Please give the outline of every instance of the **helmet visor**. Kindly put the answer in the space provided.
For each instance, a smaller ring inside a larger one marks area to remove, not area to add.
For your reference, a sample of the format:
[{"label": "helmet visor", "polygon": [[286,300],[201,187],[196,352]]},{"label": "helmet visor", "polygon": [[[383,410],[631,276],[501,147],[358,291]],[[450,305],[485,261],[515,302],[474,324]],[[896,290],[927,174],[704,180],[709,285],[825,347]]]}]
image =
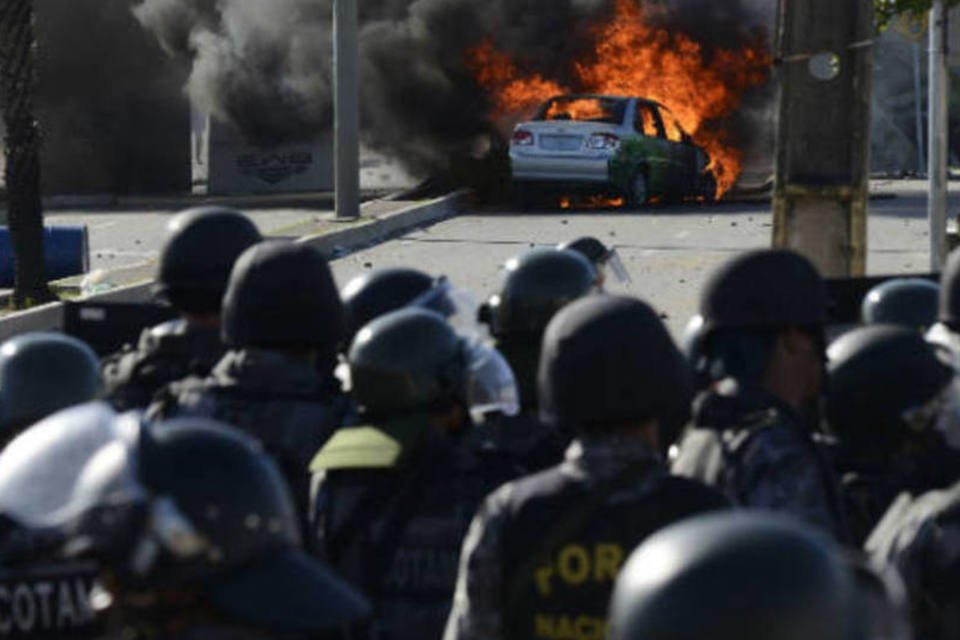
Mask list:
[{"label": "helmet visor", "polygon": [[432,288],[416,297],[408,306],[422,308],[433,311],[443,316],[451,327],[461,335],[468,338],[476,338],[483,339],[487,337],[487,327],[477,322],[478,312],[481,305],[480,300],[467,290],[456,287],[445,277],[440,277]]},{"label": "helmet visor", "polygon": [[617,249],[612,249],[607,255],[603,263],[613,274],[617,281],[622,284],[630,284],[632,279],[621,258]]},{"label": "helmet visor", "polygon": [[498,414],[513,416],[518,414],[520,408],[519,395],[514,374],[504,357],[495,349],[477,340],[467,342],[466,353],[465,387],[467,404],[473,424],[482,424],[490,414]]},{"label": "helmet visor", "polygon": [[79,479],[89,463],[103,447],[122,438],[122,432],[117,424],[115,412],[105,403],[91,403],[59,412],[32,426],[11,442],[0,455],[0,512],[27,528],[55,527],[63,524],[77,514],[73,494]]}]

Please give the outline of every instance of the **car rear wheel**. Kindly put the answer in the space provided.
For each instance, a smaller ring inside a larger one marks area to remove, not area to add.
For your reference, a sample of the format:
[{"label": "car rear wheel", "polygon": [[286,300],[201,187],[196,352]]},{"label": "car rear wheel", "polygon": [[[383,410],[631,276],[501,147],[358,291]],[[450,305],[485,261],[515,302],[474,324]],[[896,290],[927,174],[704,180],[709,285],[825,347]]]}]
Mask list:
[{"label": "car rear wheel", "polygon": [[632,208],[642,208],[647,202],[649,198],[648,184],[647,177],[644,171],[638,170],[631,179],[628,194],[628,205]]}]

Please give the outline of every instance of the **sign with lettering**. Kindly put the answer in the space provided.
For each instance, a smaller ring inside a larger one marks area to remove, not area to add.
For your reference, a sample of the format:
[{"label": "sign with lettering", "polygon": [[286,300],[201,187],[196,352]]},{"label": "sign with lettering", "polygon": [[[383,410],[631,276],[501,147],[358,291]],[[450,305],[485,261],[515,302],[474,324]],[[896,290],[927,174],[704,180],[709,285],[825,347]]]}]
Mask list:
[{"label": "sign with lettering", "polygon": [[92,636],[96,632],[95,615],[89,598],[97,575],[96,565],[92,563],[69,563],[13,570],[0,570],[0,638],[27,638]]}]

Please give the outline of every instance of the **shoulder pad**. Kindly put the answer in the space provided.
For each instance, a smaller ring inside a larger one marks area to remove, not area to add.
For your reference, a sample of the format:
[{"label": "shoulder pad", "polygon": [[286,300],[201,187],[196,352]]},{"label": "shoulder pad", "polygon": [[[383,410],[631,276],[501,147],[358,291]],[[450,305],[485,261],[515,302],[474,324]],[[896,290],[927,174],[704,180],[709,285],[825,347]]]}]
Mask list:
[{"label": "shoulder pad", "polygon": [[381,426],[358,426],[342,428],[335,432],[310,463],[310,472],[317,472],[337,469],[392,468],[398,466],[408,452],[415,447],[420,438],[429,427],[424,421],[412,420],[392,423]]}]

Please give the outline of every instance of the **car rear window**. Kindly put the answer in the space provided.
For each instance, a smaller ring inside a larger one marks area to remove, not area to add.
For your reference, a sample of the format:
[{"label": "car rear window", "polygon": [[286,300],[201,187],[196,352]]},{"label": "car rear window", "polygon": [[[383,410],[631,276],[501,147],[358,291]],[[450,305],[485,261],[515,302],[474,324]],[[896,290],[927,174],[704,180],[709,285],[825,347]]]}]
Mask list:
[{"label": "car rear window", "polygon": [[601,122],[611,124],[622,124],[627,102],[623,99],[592,97],[563,97],[551,99],[542,106],[534,119],[542,121],[569,120],[578,121]]}]

